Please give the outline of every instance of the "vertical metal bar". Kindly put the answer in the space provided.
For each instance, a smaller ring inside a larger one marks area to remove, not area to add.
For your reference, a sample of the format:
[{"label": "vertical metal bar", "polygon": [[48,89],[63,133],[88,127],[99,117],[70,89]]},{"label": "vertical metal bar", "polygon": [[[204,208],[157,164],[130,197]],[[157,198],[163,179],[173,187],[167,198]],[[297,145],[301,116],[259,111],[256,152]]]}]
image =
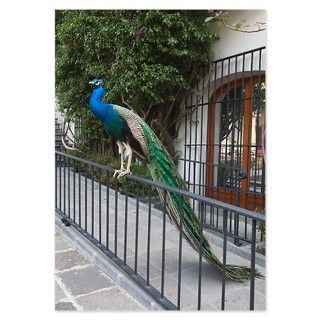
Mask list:
[{"label": "vertical metal bar", "polygon": [[250,74],[250,116],[249,122],[248,135],[248,141],[247,150],[248,154],[246,167],[250,170],[248,170],[248,174],[246,188],[246,202],[245,207],[248,208],[248,202],[249,198],[248,196],[250,192],[250,177],[251,159],[251,155],[252,135],[252,123],[253,95],[253,50],[251,53]]},{"label": "vertical metal bar", "polygon": [[[214,187],[215,171],[215,166],[214,157],[215,159],[216,146],[215,141],[216,137],[214,131],[216,130],[212,130],[212,144],[207,147],[211,148],[211,151],[212,159],[211,159],[207,159],[208,162],[210,160],[209,165],[209,170],[212,170],[212,177],[211,181],[208,182],[209,184],[210,191],[208,192],[212,192]],[[217,62],[215,62],[214,65],[214,69],[213,94],[216,95],[217,77]],[[213,104],[208,105],[208,108],[213,108],[214,112],[212,121],[215,122],[216,110],[216,102],[215,102],[217,97],[214,96],[215,99]],[[219,150],[218,148],[218,152],[219,154]],[[219,168],[217,168],[218,172]],[[207,119],[210,120],[212,119]]]},{"label": "vertical metal bar", "polygon": [[202,282],[201,284],[202,276],[202,258],[203,252],[202,248],[203,240],[203,203],[199,203],[200,209],[200,233],[199,252],[199,260],[198,279],[198,305],[197,309],[200,310],[201,308],[201,288]]},{"label": "vertical metal bar", "polygon": [[237,246],[241,246],[242,244],[239,239],[239,214],[235,213],[234,214],[234,244]]},{"label": "vertical metal bar", "polygon": [[148,225],[147,242],[147,276],[146,274],[147,280],[147,286],[149,286],[150,270],[150,246],[151,228],[151,197],[149,194],[149,198],[148,215]]},{"label": "vertical metal bar", "polygon": [[[261,185],[261,192],[264,196],[265,192],[265,161],[263,157],[262,166],[262,170]],[[264,139],[264,143],[265,145],[265,141]]]},{"label": "vertical metal bar", "polygon": [[203,68],[202,79],[202,89],[201,108],[200,127],[200,142],[199,161],[199,195],[203,195],[202,184],[202,179],[203,179],[202,175],[204,175],[204,171],[202,171],[202,156],[203,138],[203,117],[204,99],[204,83],[205,77],[204,70]]},{"label": "vertical metal bar", "polygon": [[108,251],[109,249],[109,172],[107,172],[107,178],[106,195],[106,245]]},{"label": "vertical metal bar", "polygon": [[[220,138],[221,126],[222,124],[220,120],[219,136],[218,141],[219,148],[218,153],[218,160],[217,169],[218,167],[217,174],[217,187],[219,187],[219,172],[221,169],[222,148],[222,142]],[[223,80],[224,72],[223,74],[224,64],[222,59],[221,64],[221,78],[220,85],[222,89],[223,87]],[[220,118],[221,120],[222,108],[222,103],[220,103]],[[224,183],[221,184],[223,184],[222,186],[223,188]],[[223,175],[222,178],[224,178]],[[219,195],[218,198],[220,198]]]},{"label": "vertical metal bar", "polygon": [[[193,193],[196,193],[196,169],[197,153],[198,135],[198,108],[200,107],[196,106],[195,114],[195,126],[194,141],[194,145],[193,146],[194,150],[194,154],[193,171]],[[198,89],[199,83],[197,81],[197,83],[196,89],[198,93]],[[193,199],[193,210],[195,206],[195,199]],[[198,101],[198,97],[196,97],[196,105],[197,105]]]},{"label": "vertical metal bar", "polygon": [[164,282],[165,264],[165,240],[166,222],[166,203],[167,193],[165,189],[164,193],[164,197],[163,216],[163,221],[162,240],[162,259],[161,278],[161,298],[165,297],[164,296]]},{"label": "vertical metal bar", "polygon": [[221,310],[225,310],[225,290],[226,272],[226,264],[227,246],[227,217],[228,211],[224,209],[223,212],[223,255],[223,270],[222,289]]},{"label": "vertical metal bar", "polygon": [[[101,201],[102,203],[101,198],[101,181],[99,181],[99,242],[101,245],[101,239],[102,241],[101,236],[102,232],[100,231],[102,230],[101,219],[102,215],[101,210]],[[100,168],[100,172],[101,174],[101,170]]]},{"label": "vertical metal bar", "polygon": [[[253,210],[256,210],[256,205],[257,187],[257,175],[258,157],[258,131],[259,125],[260,111],[260,107],[258,107],[256,111],[256,116],[255,135],[255,153],[254,160],[255,158],[254,165],[254,186],[253,190],[254,194],[254,201]],[[254,88],[253,89],[254,91]]]},{"label": "vertical metal bar", "polygon": [[[231,153],[232,161],[232,165],[233,169],[232,173],[232,177],[233,183],[232,181],[233,188],[237,191],[238,189],[238,185],[237,181],[236,172],[237,164],[236,166],[237,160],[237,153],[238,151],[236,143],[235,145],[236,137],[236,126],[238,111],[237,107],[238,103],[237,86],[237,80],[236,76],[237,68],[237,56],[235,59],[235,74],[234,83],[235,81],[234,90],[233,108],[232,119],[232,139],[231,137],[232,143],[231,145],[232,149]],[[234,192],[235,197],[233,201],[233,202],[237,206],[238,202],[237,192],[236,192]]]},{"label": "vertical metal bar", "polygon": [[[192,139],[192,112],[190,112],[189,130],[189,149],[188,166],[188,190],[190,190],[190,186],[191,180],[190,182],[191,168],[191,157]],[[191,92],[191,107],[192,109],[193,101],[193,96]]]},{"label": "vertical metal bar", "polygon": [[85,211],[85,230],[87,233],[87,217],[88,219],[87,214],[88,209],[87,206],[88,206],[87,199],[87,173],[85,176],[85,209],[84,207]]},{"label": "vertical metal bar", "polygon": [[215,94],[210,91],[211,70],[211,66],[210,66],[208,74],[207,91],[207,107],[206,114],[205,118],[207,118],[207,127],[205,130],[204,141],[205,139],[205,151],[203,167],[202,176],[203,174],[203,191],[202,195],[206,196],[210,195],[207,186],[208,181],[207,180],[208,161],[209,163],[208,155],[210,151],[210,147],[208,143],[208,135],[205,133],[208,131],[208,127],[212,124],[210,118],[209,120],[207,114],[208,116],[209,109],[211,106],[211,98],[210,94]]},{"label": "vertical metal bar", "polygon": [[219,226],[219,209],[220,208],[216,207],[216,228],[220,227]]},{"label": "vertical metal bar", "polygon": [[128,181],[126,177],[125,182],[125,215],[124,232],[124,262],[126,265],[127,253],[127,229],[128,211]]},{"label": "vertical metal bar", "polygon": [[92,213],[91,222],[91,233],[93,238],[94,236],[94,181],[92,177],[91,180],[92,178],[91,187],[91,197],[92,203],[91,201],[92,206],[91,215]]},{"label": "vertical metal bar", "polygon": [[250,286],[250,310],[254,310],[254,301],[255,281],[255,257],[256,237],[256,221],[254,218],[252,221],[252,231],[251,250],[251,267]]},{"label": "vertical metal bar", "polygon": [[78,177],[78,194],[79,200],[78,198],[79,206],[79,225],[81,228],[81,171],[80,166],[79,164]]},{"label": "vertical metal bar", "polygon": [[63,211],[65,215],[66,212],[66,163],[65,165],[66,161],[66,157],[64,155],[63,160],[64,160],[63,163]]},{"label": "vertical metal bar", "polygon": [[[245,103],[245,92],[244,94],[245,86],[245,62],[246,56],[244,53],[242,56],[242,66],[241,83],[242,93],[241,91],[242,102],[241,100],[240,119],[239,127],[240,131],[240,141],[239,139],[240,147],[240,154],[239,161],[241,169],[242,171],[243,165],[243,157],[245,145],[243,135],[244,119],[245,109],[244,111]],[[239,185],[240,191],[240,203],[243,204],[242,200],[245,196],[241,181],[240,182],[240,187]],[[247,221],[245,221],[245,226],[247,225]]]},{"label": "vertical metal bar", "polygon": [[70,195],[70,159],[68,159],[68,217],[70,218],[71,213],[70,210],[71,210],[70,207],[71,196]]},{"label": "vertical metal bar", "polygon": [[61,166],[61,155],[59,155],[59,209],[61,210],[62,193],[61,188],[62,190],[62,186],[61,169],[62,171]]},{"label": "vertical metal bar", "polygon": [[[257,135],[259,126],[259,121],[261,113],[260,106],[260,101],[259,102],[259,106],[256,111],[257,118],[256,123],[256,138],[255,157],[255,164],[254,183],[254,211],[256,208],[256,195],[257,175],[260,171],[260,168],[258,168],[258,148],[261,146],[258,143]],[[261,49],[259,50],[258,69],[258,84],[259,92],[258,99],[260,100],[261,98],[261,53]],[[260,187],[260,193],[262,196],[262,187]],[[258,173],[257,172],[258,169]]]},{"label": "vertical metal bar", "polygon": [[229,82],[230,76],[230,58],[228,58],[227,63],[227,92],[226,111],[226,126],[225,131],[226,129],[225,144],[225,164],[224,162],[225,168],[225,172],[226,174],[224,184],[224,201],[227,202],[227,192],[228,192],[227,188],[227,184],[228,176],[230,180],[230,166],[228,162],[228,147],[229,149],[228,140],[229,130],[228,126],[229,116],[230,93],[230,80]]},{"label": "vertical metal bar", "polygon": [[[265,167],[264,156],[262,156],[262,166],[261,171],[262,169],[261,184],[261,192],[262,196],[265,196]],[[259,52],[259,83],[261,83],[261,78],[260,73],[261,73],[262,55],[262,48]],[[262,148],[266,147],[265,146],[265,142],[264,131],[263,133]],[[265,132],[266,123],[266,119],[264,119],[264,130]]]},{"label": "vertical metal bar", "polygon": [[245,235],[244,233],[245,239],[247,239],[247,235],[248,221],[246,216],[245,219],[245,233],[244,231]]},{"label": "vertical metal bar", "polygon": [[[235,137],[235,124],[237,120],[236,114],[238,115],[237,105],[238,101],[237,90],[237,66],[238,62],[237,60],[238,56],[236,56],[235,59],[235,74],[234,83],[235,81],[234,90],[233,108],[232,121],[233,125],[232,126],[232,133],[231,138],[232,142],[231,147],[232,148],[231,155],[231,161],[233,169],[232,174],[232,185],[235,191],[234,193],[235,195],[234,203],[232,204],[239,205],[239,199],[240,201],[238,190],[239,190],[238,183],[239,185],[236,175],[235,175],[238,162],[238,145],[236,147],[234,143]],[[235,245],[240,246],[241,244],[239,238],[239,215],[235,212],[234,219],[234,243]],[[236,156],[234,160],[235,151],[235,147],[236,149]],[[238,140],[237,143],[238,144]]]},{"label": "vertical metal bar", "polygon": [[212,206],[210,206],[210,221],[209,222],[210,226],[214,226],[214,219],[213,221],[214,215],[214,207]]},{"label": "vertical metal bar", "polygon": [[[181,277],[182,259],[182,239],[183,227],[183,223],[182,212],[180,210],[180,214],[179,233],[179,249],[178,272],[178,283],[177,302],[177,307],[179,311],[181,307]],[[180,199],[182,200],[182,196]]]},{"label": "vertical metal bar", "polygon": [[[184,138],[184,171],[183,176],[185,182],[186,180],[186,166],[187,158],[186,160],[187,154],[187,115],[185,115],[184,124],[185,128],[184,126],[185,131]],[[187,101],[188,97],[186,97],[185,104],[186,112],[187,110]]]},{"label": "vertical metal bar", "polygon": [[75,180],[76,172],[75,174],[76,168],[76,164],[74,161],[73,174],[73,221],[77,220],[76,219],[76,187]]},{"label": "vertical metal bar", "polygon": [[[237,117],[235,121],[237,122],[238,126],[236,134],[236,160],[235,167],[238,171],[241,166],[241,161],[239,161],[241,153],[240,141],[239,138],[240,138],[241,126],[240,128],[242,112],[241,111],[242,107],[242,103],[243,87],[241,86],[240,96],[237,96],[237,84],[236,84],[235,87],[235,96],[237,101],[235,107],[235,112],[237,113]],[[237,197],[235,204],[240,207],[241,182],[237,176],[236,178],[236,199]],[[238,69],[238,57],[237,55],[235,62],[235,80],[234,78],[235,83],[237,83],[237,77],[239,76],[237,75]],[[236,172],[240,174],[240,172],[239,171]],[[238,108],[238,104],[239,106],[239,111]]]},{"label": "vertical metal bar", "polygon": [[118,179],[116,179],[115,194],[115,226],[114,243],[114,251],[116,257],[117,255],[117,237],[118,219]]},{"label": "vertical metal bar", "polygon": [[258,71],[258,82],[261,83],[261,74],[262,68],[261,70],[262,64],[262,49],[260,49],[259,52],[259,56]]},{"label": "vertical metal bar", "polygon": [[58,176],[57,172],[58,168],[57,170],[58,160],[58,154],[55,153],[55,208],[57,208],[58,202],[58,193],[57,195],[58,189],[57,191],[58,187]]},{"label": "vertical metal bar", "polygon": [[135,273],[137,273],[137,269],[138,253],[138,241],[139,219],[139,197],[137,197],[136,202],[136,222],[135,245],[135,262],[134,269]]},{"label": "vertical metal bar", "polygon": [[[235,176],[235,166],[234,161],[235,163],[235,156],[234,158],[235,152],[235,125],[236,117],[235,112],[236,114],[236,109],[235,105],[237,101],[237,82],[235,77],[234,79],[233,96],[233,98],[231,102],[231,108],[232,112],[231,119],[232,117],[231,138],[231,142],[230,147],[231,149],[230,154],[231,152],[230,167],[230,183],[232,190],[233,197],[232,198],[232,204],[236,204],[236,199],[235,199],[237,186]],[[235,57],[235,69],[236,67],[237,61],[237,57]],[[234,74],[236,75],[236,71]]]}]

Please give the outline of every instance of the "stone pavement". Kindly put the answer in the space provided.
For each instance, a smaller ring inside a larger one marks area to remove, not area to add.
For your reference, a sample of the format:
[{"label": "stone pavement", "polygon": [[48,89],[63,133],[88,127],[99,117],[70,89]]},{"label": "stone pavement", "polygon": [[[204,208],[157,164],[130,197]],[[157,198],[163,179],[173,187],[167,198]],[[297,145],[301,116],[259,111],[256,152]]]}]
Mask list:
[{"label": "stone pavement", "polygon": [[[133,197],[126,197],[91,180],[87,179],[78,172],[74,174],[72,170],[64,172],[62,168],[60,181],[60,169],[57,174],[61,191],[58,195],[58,206],[92,236],[114,253],[123,261],[125,257],[127,266],[137,269],[137,273],[146,280],[147,274],[147,262],[149,250],[150,266],[149,275],[150,283],[159,293],[163,286],[165,297],[173,303],[177,305],[178,291],[179,232],[167,218],[165,224],[165,254],[162,253],[163,241],[163,213],[152,204],[150,222],[148,216],[150,207]],[[199,275],[199,254],[183,239],[182,243],[181,264],[181,310],[197,310]],[[201,288],[201,310],[220,310],[221,306],[222,275],[217,272],[203,259],[202,265]],[[225,310],[249,310],[250,282],[244,285],[233,281],[226,281],[226,287]],[[234,264],[250,266],[250,245],[244,245],[240,248],[236,248],[232,243],[228,243],[227,264]],[[255,284],[255,310],[265,310],[265,279],[256,279]],[[221,237],[205,231],[205,235],[211,244],[214,253],[221,261],[223,253]],[[257,253],[256,268],[265,275],[264,257]],[[162,261],[163,257],[165,262],[164,267],[164,282],[162,287]],[[87,250],[89,256],[93,248]],[[74,227],[66,227],[70,230]],[[99,257],[98,262],[103,258]]]},{"label": "stone pavement", "polygon": [[145,309],[142,305],[115,283],[95,265],[84,257],[85,256],[60,234],[56,231],[55,238],[55,309],[59,311],[144,311]]}]

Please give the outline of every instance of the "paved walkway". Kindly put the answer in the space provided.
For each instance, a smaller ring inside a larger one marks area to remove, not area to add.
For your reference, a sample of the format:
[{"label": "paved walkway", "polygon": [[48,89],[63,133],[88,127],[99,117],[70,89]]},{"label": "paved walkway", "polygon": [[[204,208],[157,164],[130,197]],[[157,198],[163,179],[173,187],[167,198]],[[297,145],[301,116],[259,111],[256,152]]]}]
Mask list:
[{"label": "paved walkway", "polygon": [[56,232],[55,239],[55,310],[72,311],[145,311],[144,307],[118,285],[113,282],[110,278],[97,267],[83,256],[83,254],[78,250],[60,234]]}]

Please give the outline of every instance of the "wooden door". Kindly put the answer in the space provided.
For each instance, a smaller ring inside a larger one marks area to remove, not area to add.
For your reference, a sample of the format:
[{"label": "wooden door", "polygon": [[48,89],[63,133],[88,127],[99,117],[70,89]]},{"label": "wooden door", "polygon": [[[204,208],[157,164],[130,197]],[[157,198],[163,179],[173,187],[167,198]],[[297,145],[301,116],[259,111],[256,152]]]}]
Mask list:
[{"label": "wooden door", "polygon": [[265,207],[265,190],[264,186],[265,176],[264,151],[265,111],[265,81],[264,76],[260,75],[235,80],[226,84],[214,91],[208,111],[208,143],[206,181],[206,195],[222,201],[253,210]]}]

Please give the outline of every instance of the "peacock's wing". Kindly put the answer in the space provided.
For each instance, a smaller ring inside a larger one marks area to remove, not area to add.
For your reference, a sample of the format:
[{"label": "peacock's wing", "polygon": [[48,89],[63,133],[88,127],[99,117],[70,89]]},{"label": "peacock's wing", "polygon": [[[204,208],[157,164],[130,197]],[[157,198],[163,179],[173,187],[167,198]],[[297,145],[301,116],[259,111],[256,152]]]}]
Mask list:
[{"label": "peacock's wing", "polygon": [[141,126],[141,122],[144,122],[137,114],[130,110],[126,108],[116,105],[112,105],[114,109],[120,116],[123,120],[123,132],[133,151],[139,158],[141,160],[149,163],[148,150]]}]

